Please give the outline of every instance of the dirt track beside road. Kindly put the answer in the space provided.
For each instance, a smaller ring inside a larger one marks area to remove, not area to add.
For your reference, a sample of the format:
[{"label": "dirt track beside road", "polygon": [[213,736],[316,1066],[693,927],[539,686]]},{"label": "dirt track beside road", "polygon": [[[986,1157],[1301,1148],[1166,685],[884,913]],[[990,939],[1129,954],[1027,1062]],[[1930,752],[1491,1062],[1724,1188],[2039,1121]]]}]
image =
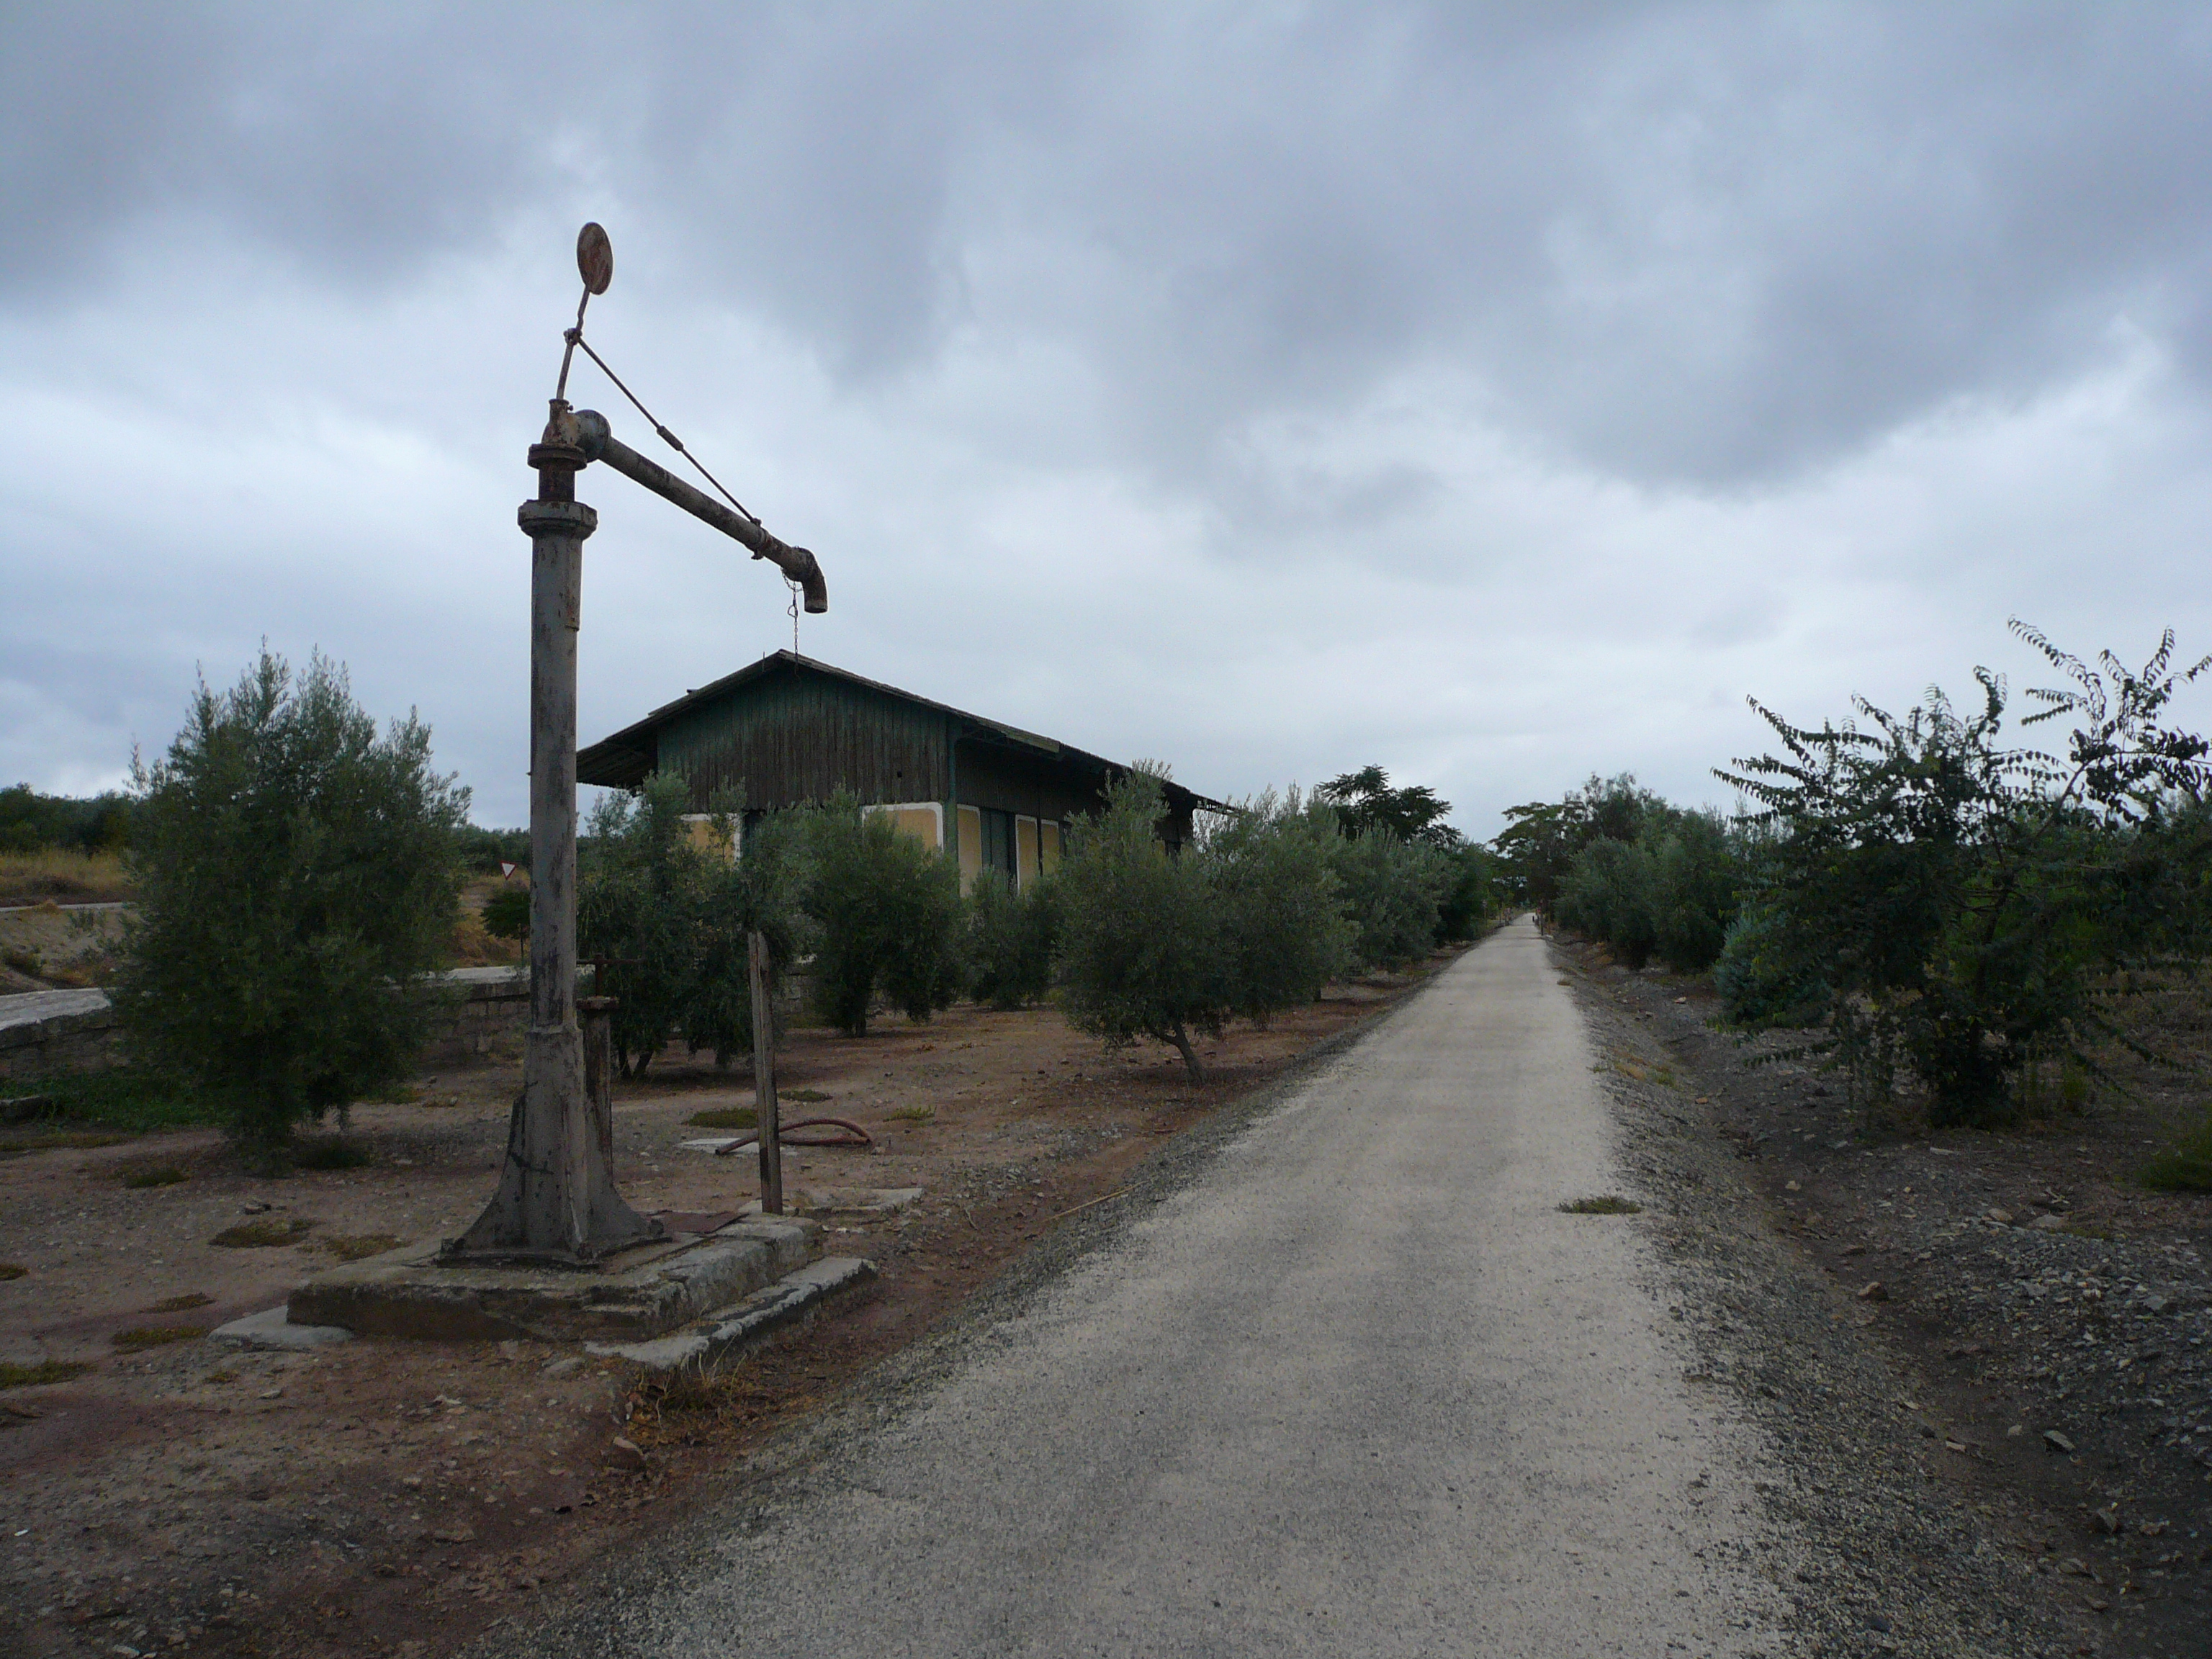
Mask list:
[{"label": "dirt track beside road", "polygon": [[[1154,1151],[1404,994],[1418,975],[1347,986],[1266,1030],[1236,1030],[1210,1049],[1203,1085],[1157,1046],[1108,1057],[1050,1011],[953,1010],[926,1027],[892,1022],[863,1040],[804,1030],[778,1059],[781,1087],[825,1097],[785,1109],[854,1119],[876,1137],[874,1151],[799,1152],[786,1166],[793,1188],[921,1187],[919,1206],[824,1240],[831,1252],[876,1259],[878,1285],[744,1365],[708,1398],[672,1398],[622,1368],[532,1344],[453,1346],[359,1341],[311,1356],[236,1354],[189,1339],[131,1352],[115,1339],[131,1330],[199,1329],[273,1304],[344,1242],[452,1236],[488,1197],[517,1075],[504,1066],[426,1078],[417,1102],[359,1108],[353,1122],[374,1151],[368,1168],[246,1176],[211,1132],[144,1135],[107,1146],[52,1148],[0,1162],[0,1260],[28,1271],[0,1286],[0,1363],[88,1364],[71,1381],[1,1392],[0,1652],[381,1653],[441,1650],[557,1590],[581,1564],[655,1532],[703,1482],[741,1466],[749,1449],[925,1331],[1073,1211],[1113,1191]],[[742,1074],[688,1063],[678,1051],[617,1094],[617,1180],[642,1209],[690,1213],[724,1211],[754,1195],[750,1159],[715,1159],[681,1149],[693,1114],[751,1104]],[[297,1243],[233,1250],[207,1241],[241,1221],[308,1222]],[[125,1186],[129,1175],[179,1174],[168,1185]]]}]

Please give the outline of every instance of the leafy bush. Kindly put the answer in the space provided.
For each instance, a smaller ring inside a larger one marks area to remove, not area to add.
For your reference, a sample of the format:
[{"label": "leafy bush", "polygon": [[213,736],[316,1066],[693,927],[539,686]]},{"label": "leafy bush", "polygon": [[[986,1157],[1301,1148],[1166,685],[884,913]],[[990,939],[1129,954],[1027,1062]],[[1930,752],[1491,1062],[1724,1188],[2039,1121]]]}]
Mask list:
[{"label": "leafy bush", "polygon": [[1757,903],[1744,905],[1729,927],[1713,975],[1725,1018],[1730,1024],[1748,1028],[1811,1024],[1822,1018],[1829,993],[1811,966],[1794,953],[1785,917]]},{"label": "leafy bush", "polygon": [[1316,1000],[1328,980],[1345,970],[1352,959],[1355,926],[1347,915],[1335,864],[1350,845],[1339,837],[1334,812],[1318,800],[1308,805],[1295,789],[1279,799],[1270,791],[1242,804],[1225,822],[1209,832],[1194,851],[1210,908],[1224,1000],[1231,1014],[1263,1024],[1277,1012]]},{"label": "leafy bush", "polygon": [[1652,930],[1654,951],[1667,966],[1679,972],[1695,974],[1715,965],[1737,909],[1742,866],[1741,854],[1728,825],[1715,813],[1709,811],[1671,811],[1666,822],[1648,826],[1640,840],[1649,851],[1652,872]]},{"label": "leafy bush", "polygon": [[1656,877],[1652,857],[1643,843],[1599,838],[1577,853],[1559,887],[1554,912],[1561,926],[1608,945],[1629,968],[1641,969],[1656,946]]},{"label": "leafy bush", "polygon": [[1361,969],[1396,969],[1425,956],[1435,942],[1443,900],[1453,878],[1448,856],[1433,846],[1379,831],[1338,841],[1331,850],[1331,865],[1351,931],[1351,961]]},{"label": "leafy bush", "polygon": [[690,785],[678,774],[656,774],[634,795],[605,796],[592,811],[589,856],[579,890],[580,954],[611,958],[604,988],[616,998],[611,1034],[623,1076],[640,1077],[669,1041],[680,1036],[692,1053],[711,1048],[720,1064],[753,1047],[748,937],[757,928],[768,938],[773,977],[779,985],[797,957],[804,925],[797,903],[801,876],[799,832],[786,815],[771,816],[747,836],[744,857],[732,860],[721,850],[738,832],[735,804],[711,817],[710,848],[692,836]]},{"label": "leafy bush", "polygon": [[1059,876],[1062,915],[1060,963],[1065,1010],[1071,1023],[1117,1047],[1146,1035],[1176,1045],[1193,1076],[1203,1075],[1192,1034],[1218,1036],[1229,1012],[1225,977],[1220,969],[1216,917],[1198,857],[1170,855],[1155,832],[1165,809],[1161,775],[1139,768],[1110,784],[1103,809],[1070,825],[1069,845]]},{"label": "leafy bush", "polygon": [[1018,890],[1002,872],[986,869],[978,875],[969,896],[966,915],[965,958],[969,967],[970,996],[997,1008],[1010,1009],[1041,1001],[1049,991],[1058,930],[1057,898],[1051,881],[1033,884],[1027,891]]},{"label": "leafy bush", "polygon": [[2154,1190],[2200,1193],[2212,1192],[2212,1116],[2208,1116],[2202,1123],[2180,1136],[2148,1162],[2138,1173],[2141,1183]]},{"label": "leafy bush", "polygon": [[118,1129],[132,1133],[222,1123],[225,1115],[219,1105],[195,1091],[188,1082],[150,1066],[131,1066],[99,1072],[46,1075],[36,1079],[36,1108],[21,1117]]},{"label": "leafy bush", "polygon": [[483,908],[482,920],[486,932],[496,938],[521,939],[526,937],[530,923],[531,894],[526,888],[503,886],[489,896]]},{"label": "leafy bush", "polygon": [[440,965],[455,911],[459,877],[453,836],[465,813],[468,792],[430,770],[429,729],[411,715],[380,738],[374,720],[354,703],[343,671],[318,654],[296,683],[285,662],[264,650],[234,689],[219,696],[201,684],[185,727],[159,763],[134,767],[135,814],[131,864],[140,896],[112,997],[133,1052],[220,1105],[232,1135],[263,1155],[275,1155],[302,1119],[319,1116],[406,1076],[427,1030],[431,975]]},{"label": "leafy bush", "polygon": [[2116,971],[2194,963],[2206,954],[2202,921],[2160,920],[2168,913],[2201,916],[2203,842],[2174,826],[2173,799],[2201,799],[2212,778],[2204,739],[2162,723],[2177,684],[2196,678],[2212,660],[2173,672],[2170,631],[2143,670],[2130,672],[2107,652],[2093,668],[2015,621],[2013,628],[2073,684],[2029,693],[2043,708],[2023,724],[2063,718],[2075,723],[2064,756],[2002,745],[2005,686],[1988,670],[1976,670],[1984,696],[1980,712],[1962,715],[1937,690],[1902,719],[1858,699],[1854,707],[1872,726],[1798,728],[1760,708],[1787,752],[1741,762],[1723,777],[1761,804],[1777,838],[1762,861],[1760,902],[1776,921],[1761,949],[1779,980],[1826,983],[1823,1044],[1843,1059],[1861,1100],[1879,1100],[1899,1064],[1925,1085],[1935,1124],[1993,1124],[2013,1114],[2015,1079],[2039,1054],[2064,1055],[2094,1071],[2091,1039],[2125,1039],[2100,1007],[2100,989]]},{"label": "leafy bush", "polygon": [[[1057,878],[1061,909],[1060,969],[1064,1005],[1071,1022],[1116,1046],[1146,1036],[1175,1045],[1193,1076],[1203,1076],[1193,1036],[1218,1036],[1231,1017],[1263,1023],[1275,1013],[1312,1000],[1347,959],[1352,933],[1337,890],[1334,866],[1343,849],[1330,809],[1269,793],[1249,801],[1178,854],[1171,854],[1157,836],[1164,808],[1162,775],[1140,768],[1111,786],[1103,811],[1072,826],[1068,855]],[[1402,849],[1405,844],[1378,835],[1366,839]]]},{"label": "leafy bush", "polygon": [[1474,938],[1498,908],[1500,892],[1495,855],[1481,847],[1463,846],[1449,854],[1449,881],[1439,906],[1437,930],[1438,943],[1462,941]]},{"label": "leafy bush", "polygon": [[961,896],[954,864],[897,829],[888,815],[866,812],[848,795],[811,815],[805,906],[819,933],[814,963],[817,990],[825,1016],[849,1035],[864,1035],[870,1009],[878,993],[913,1020],[924,1020],[951,1003],[960,987]]}]

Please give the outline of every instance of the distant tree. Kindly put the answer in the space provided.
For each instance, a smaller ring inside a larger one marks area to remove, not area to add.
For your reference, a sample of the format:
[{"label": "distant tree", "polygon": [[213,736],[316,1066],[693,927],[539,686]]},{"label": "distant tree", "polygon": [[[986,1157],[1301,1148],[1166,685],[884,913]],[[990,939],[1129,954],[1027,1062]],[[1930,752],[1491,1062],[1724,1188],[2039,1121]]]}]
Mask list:
[{"label": "distant tree", "polygon": [[[718,801],[702,888],[696,982],[679,1018],[679,1033],[692,1053],[711,1048],[719,1066],[752,1050],[755,1042],[750,974],[750,937],[757,930],[768,944],[770,1000],[779,1001],[794,965],[811,949],[816,930],[804,907],[810,868],[806,821],[801,813],[770,812],[743,830],[742,802],[733,796]],[[737,848],[742,836],[742,857],[730,858],[721,849]]]},{"label": "distant tree", "polygon": [[296,683],[286,662],[264,649],[234,689],[218,695],[201,682],[183,729],[159,762],[133,763],[134,823],[130,859],[138,902],[125,927],[124,965],[112,994],[134,1054],[188,1081],[222,1109],[231,1134],[258,1159],[280,1158],[295,1125],[404,1080],[426,1035],[432,973],[441,964],[456,913],[459,876],[455,834],[465,819],[469,792],[430,769],[430,730],[411,714],[380,737],[374,720],[354,702],[343,668],[317,654]]},{"label": "distant tree", "polygon": [[482,917],[486,931],[495,937],[519,940],[525,939],[528,934],[531,896],[526,888],[503,886],[490,895],[484,903]]},{"label": "distant tree", "polygon": [[1576,857],[1561,883],[1553,911],[1563,927],[1607,944],[1630,969],[1641,969],[1656,946],[1655,902],[1656,874],[1650,850],[1641,842],[1601,838],[1590,842]]},{"label": "distant tree", "polygon": [[961,902],[957,871],[951,862],[900,830],[887,814],[867,812],[848,794],[815,812],[810,819],[810,854],[805,905],[817,929],[815,963],[817,994],[831,1021],[851,1035],[864,1035],[871,1006],[879,994],[913,1020],[925,1020],[952,1001],[963,978],[959,957]]},{"label": "distant tree", "polygon": [[1448,852],[1462,845],[1463,837],[1443,820],[1452,807],[1425,785],[1392,788],[1388,773],[1380,765],[1370,765],[1354,772],[1344,774],[1316,787],[1315,799],[1335,808],[1341,833],[1353,838],[1376,832],[1392,835],[1403,841],[1425,843]]},{"label": "distant tree", "polygon": [[681,1039],[690,1051],[713,1050],[719,1065],[752,1049],[748,938],[756,927],[768,937],[773,972],[779,986],[797,958],[807,927],[799,906],[805,879],[803,827],[781,814],[766,818],[746,840],[744,857],[733,859],[743,803],[732,795],[714,800],[699,837],[690,786],[679,774],[659,773],[647,779],[637,793],[605,796],[593,811],[579,901],[580,954],[612,959],[602,988],[616,997],[611,1034],[623,1076],[640,1077],[671,1040]]},{"label": "distant tree", "polygon": [[1145,1036],[1176,1046],[1194,1079],[1205,1075],[1194,1038],[1219,1036],[1231,1018],[1264,1024],[1276,1014],[1313,1000],[1348,961],[1352,932],[1340,900],[1334,864],[1343,848],[1330,808],[1269,793],[1240,804],[1176,854],[1161,842],[1164,774],[1139,766],[1109,788],[1104,810],[1072,826],[1068,855],[1056,879],[1061,914],[1060,968],[1063,1006],[1072,1023],[1116,1046]]},{"label": "distant tree", "polygon": [[1583,787],[1555,803],[1531,802],[1504,810],[1509,826],[1490,843],[1501,862],[1501,879],[1519,902],[1547,914],[1552,911],[1571,866],[1585,848],[1599,839],[1632,842],[1642,833],[1648,817],[1670,810],[1657,795],[1639,787],[1632,775],[1624,773],[1608,780],[1593,774]]},{"label": "distant tree", "polygon": [[85,799],[43,794],[25,782],[0,791],[0,852],[31,852],[52,847],[87,853],[120,852],[127,846],[132,804],[129,797],[115,791]]},{"label": "distant tree", "polygon": [[1437,930],[1438,942],[1458,942],[1474,939],[1497,911],[1503,894],[1495,854],[1486,848],[1468,844],[1449,854],[1449,882],[1439,907]]}]

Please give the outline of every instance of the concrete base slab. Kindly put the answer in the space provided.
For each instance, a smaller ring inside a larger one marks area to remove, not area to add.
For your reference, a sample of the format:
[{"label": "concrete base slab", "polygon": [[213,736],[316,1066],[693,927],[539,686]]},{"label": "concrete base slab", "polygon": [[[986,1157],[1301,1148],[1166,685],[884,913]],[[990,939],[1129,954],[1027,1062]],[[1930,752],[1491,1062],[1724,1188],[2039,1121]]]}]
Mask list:
[{"label": "concrete base slab", "polygon": [[826,1258],[800,1268],[684,1330],[649,1341],[629,1344],[586,1343],[588,1353],[628,1359],[653,1370],[670,1370],[685,1364],[732,1358],[762,1343],[772,1332],[807,1316],[827,1299],[873,1280],[878,1273],[873,1263],[857,1258]]},{"label": "concrete base slab", "polygon": [[[868,1188],[805,1186],[787,1182],[785,1197],[787,1212],[793,1214],[886,1214],[909,1208],[923,1196],[923,1188]],[[749,1219],[764,1214],[757,1199],[742,1204],[738,1214]],[[684,1146],[709,1151],[724,1143],[718,1141],[684,1142]]]},{"label": "concrete base slab", "polygon": [[293,1291],[288,1305],[294,1323],[339,1326],[360,1334],[434,1340],[532,1339],[556,1341],[641,1342],[665,1334],[740,1300],[805,1262],[819,1225],[795,1218],[758,1218],[732,1224],[707,1237],[659,1242],[631,1249],[592,1268],[437,1263],[435,1242],[412,1246],[321,1273]]},{"label": "concrete base slab", "polygon": [[333,1325],[297,1324],[290,1321],[287,1306],[280,1306],[228,1322],[209,1333],[208,1340],[219,1345],[242,1349],[288,1352],[303,1352],[352,1340],[353,1332]]}]

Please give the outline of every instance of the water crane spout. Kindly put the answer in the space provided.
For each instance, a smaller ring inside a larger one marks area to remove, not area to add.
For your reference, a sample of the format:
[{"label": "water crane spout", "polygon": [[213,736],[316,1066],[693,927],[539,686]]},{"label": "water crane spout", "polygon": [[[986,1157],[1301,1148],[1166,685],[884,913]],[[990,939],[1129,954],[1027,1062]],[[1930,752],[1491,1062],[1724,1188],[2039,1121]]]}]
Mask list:
[{"label": "water crane spout", "polygon": [[580,449],[587,459],[601,462],[677,505],[749,548],[755,557],[769,561],[802,588],[805,611],[817,614],[828,611],[826,584],[816,557],[809,550],[787,544],[759,525],[715,500],[615,438],[604,415],[586,409],[571,412],[556,411],[549,438],[557,430],[562,440]]}]

